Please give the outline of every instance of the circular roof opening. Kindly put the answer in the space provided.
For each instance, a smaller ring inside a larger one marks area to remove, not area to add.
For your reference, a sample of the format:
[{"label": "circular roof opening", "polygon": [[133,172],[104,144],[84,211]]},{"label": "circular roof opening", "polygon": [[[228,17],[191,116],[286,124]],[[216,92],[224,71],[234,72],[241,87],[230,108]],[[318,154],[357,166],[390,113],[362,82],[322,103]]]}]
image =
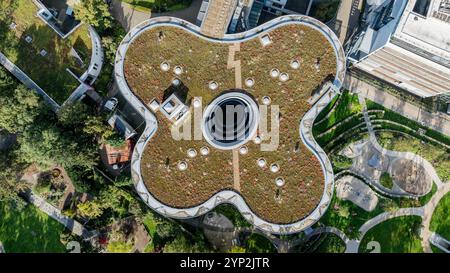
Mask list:
[{"label": "circular roof opening", "polygon": [[250,96],[241,92],[233,91],[222,94],[210,103],[205,110],[203,117],[203,134],[208,143],[217,149],[228,150],[236,148],[244,144],[256,135],[259,121],[259,110],[255,101]]}]

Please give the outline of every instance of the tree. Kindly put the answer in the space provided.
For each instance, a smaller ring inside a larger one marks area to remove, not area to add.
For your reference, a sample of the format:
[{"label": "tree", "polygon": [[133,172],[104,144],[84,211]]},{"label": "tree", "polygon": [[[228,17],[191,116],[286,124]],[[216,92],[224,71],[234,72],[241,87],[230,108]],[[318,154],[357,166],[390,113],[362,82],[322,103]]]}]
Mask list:
[{"label": "tree", "polygon": [[85,134],[98,137],[102,143],[104,142],[115,133],[113,129],[105,124],[100,116],[88,116],[84,123],[83,131]]},{"label": "tree", "polygon": [[112,241],[108,243],[107,248],[107,252],[110,253],[129,253],[132,251],[133,247],[134,246],[130,243],[118,241]]},{"label": "tree", "polygon": [[85,217],[93,219],[97,218],[103,214],[103,208],[101,204],[99,202],[95,201],[88,201],[84,203],[82,203],[77,205],[78,213],[83,217]]},{"label": "tree", "polygon": [[21,165],[16,162],[14,155],[11,151],[1,151],[0,154],[0,202],[10,202],[15,207],[22,207],[25,205],[25,201],[18,196],[19,192],[27,190],[27,184],[17,179],[20,173],[24,166]]},{"label": "tree", "polygon": [[246,249],[242,247],[238,246],[233,246],[229,251],[229,253],[246,253]]},{"label": "tree", "polygon": [[339,216],[347,219],[350,215],[349,207],[345,206],[341,206],[338,211],[338,214]]},{"label": "tree", "polygon": [[131,194],[115,186],[108,186],[107,188],[102,190],[100,194],[101,203],[103,204],[104,208],[108,208],[112,210],[121,216],[123,216],[129,212],[130,203],[137,202]]},{"label": "tree", "polygon": [[29,125],[33,123],[36,117],[44,110],[44,106],[42,105],[38,96],[35,92],[27,89],[22,85],[18,85],[15,89],[11,90],[7,88],[0,93],[0,127],[11,133],[16,133],[24,131]]},{"label": "tree", "polygon": [[203,253],[212,251],[208,248],[204,242],[204,238],[199,236],[198,236],[193,240],[192,241],[187,238],[186,237],[183,233],[179,233],[174,239],[170,241],[165,244],[163,252],[168,253]]},{"label": "tree", "polygon": [[132,185],[133,183],[132,179],[131,178],[128,174],[120,174],[122,175],[118,176],[114,182],[114,185],[119,187],[128,186]]},{"label": "tree", "polygon": [[17,156],[21,162],[30,163],[37,163],[39,167],[45,169],[56,163],[68,168],[75,166],[91,167],[95,165],[97,158],[97,154],[96,147],[85,143],[78,143],[80,136],[75,135],[68,131],[64,131],[53,125],[38,123],[33,123],[28,130],[24,131],[22,135],[18,139],[20,146],[17,152]]},{"label": "tree", "polygon": [[172,223],[167,221],[165,221],[157,224],[156,231],[157,235],[162,238],[165,239],[175,236],[181,232],[180,228]]},{"label": "tree", "polygon": [[80,20],[96,28],[101,32],[105,31],[107,29],[111,28],[113,23],[113,19],[109,11],[108,4],[103,0],[81,0],[81,2],[74,6],[75,16]]}]

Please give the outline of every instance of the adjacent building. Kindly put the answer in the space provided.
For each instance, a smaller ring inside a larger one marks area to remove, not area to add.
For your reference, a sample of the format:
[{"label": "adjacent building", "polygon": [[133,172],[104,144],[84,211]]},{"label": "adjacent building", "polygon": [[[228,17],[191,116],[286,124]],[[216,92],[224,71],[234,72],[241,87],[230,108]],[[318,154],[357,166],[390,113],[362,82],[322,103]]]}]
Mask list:
[{"label": "adjacent building", "polygon": [[450,0],[369,0],[365,11],[363,28],[353,39],[348,50],[348,58],[355,68],[363,71],[395,86],[421,99],[435,97],[445,97],[450,91],[449,81],[450,77]]}]

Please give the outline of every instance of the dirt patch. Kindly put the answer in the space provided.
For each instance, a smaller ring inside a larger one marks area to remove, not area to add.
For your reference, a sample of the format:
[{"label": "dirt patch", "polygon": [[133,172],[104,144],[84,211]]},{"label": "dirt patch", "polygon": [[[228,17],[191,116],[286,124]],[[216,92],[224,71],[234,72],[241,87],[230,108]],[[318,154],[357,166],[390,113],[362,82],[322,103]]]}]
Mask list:
[{"label": "dirt patch", "polygon": [[431,190],[432,184],[432,178],[427,172],[423,165],[415,161],[406,159],[397,159],[392,162],[390,168],[391,168],[390,172],[393,179],[394,183],[398,186],[403,190],[409,193],[417,195],[423,195],[427,193]]}]

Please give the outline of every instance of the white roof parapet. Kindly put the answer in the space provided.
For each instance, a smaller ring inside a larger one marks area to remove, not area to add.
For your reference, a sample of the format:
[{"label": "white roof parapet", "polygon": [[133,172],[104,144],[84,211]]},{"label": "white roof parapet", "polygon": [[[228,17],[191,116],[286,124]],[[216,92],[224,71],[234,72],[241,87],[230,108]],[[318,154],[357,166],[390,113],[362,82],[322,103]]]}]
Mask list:
[{"label": "white roof parapet", "polygon": [[326,210],[332,199],[334,178],[332,167],[328,158],[312,136],[311,128],[303,125],[303,120],[314,120],[318,113],[338,94],[331,91],[330,96],[324,95],[304,116],[300,124],[300,137],[309,150],[318,158],[325,178],[324,193],[317,207],[305,218],[289,224],[276,224],[268,222],[253,213],[241,195],[235,191],[223,190],[218,192],[205,202],[197,206],[183,209],[173,208],[161,203],[149,192],[144,183],[141,173],[141,159],[146,145],[153,136],[157,129],[157,122],[155,117],[131,91],[125,79],[124,72],[124,59],[129,46],[134,39],[150,28],[158,26],[171,26],[181,28],[210,42],[229,43],[242,42],[252,39],[279,27],[290,24],[300,24],[309,26],[321,32],[332,45],[335,53],[337,66],[336,75],[334,81],[336,90],[340,90],[341,86],[344,81],[346,67],[345,54],[337,36],[326,25],[315,19],[301,15],[290,15],[279,17],[247,32],[225,35],[221,38],[213,38],[202,35],[199,27],[180,19],[171,17],[158,17],[143,22],[131,30],[120,45],[116,53],[115,76],[120,91],[133,107],[139,110],[143,110],[142,114],[146,122],[146,127],[135,147],[131,164],[132,172],[136,190],[141,197],[149,206],[165,216],[175,218],[189,218],[196,217],[211,210],[217,205],[225,203],[232,204],[240,211],[244,218],[257,228],[275,234],[290,234],[300,232],[317,222]]}]

